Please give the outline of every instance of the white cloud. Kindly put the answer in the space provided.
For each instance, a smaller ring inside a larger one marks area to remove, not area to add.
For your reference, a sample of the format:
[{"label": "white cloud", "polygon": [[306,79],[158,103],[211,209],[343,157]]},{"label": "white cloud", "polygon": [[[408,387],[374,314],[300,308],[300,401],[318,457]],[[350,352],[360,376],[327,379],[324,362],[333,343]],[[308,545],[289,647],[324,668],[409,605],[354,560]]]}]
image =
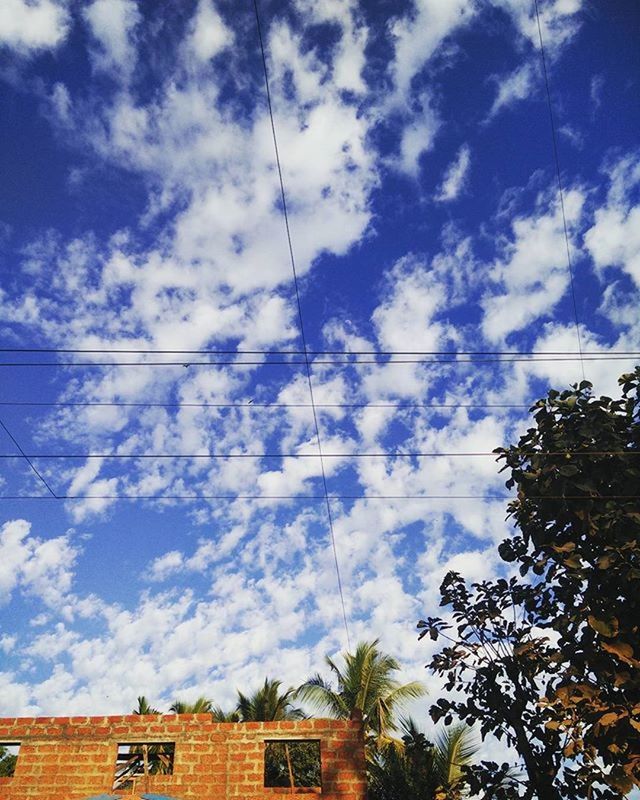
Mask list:
[{"label": "white cloud", "polygon": [[[538,5],[543,40],[547,57],[554,59],[560,55],[563,46],[569,43],[580,29],[583,0],[550,0]],[[539,36],[537,20],[534,6],[523,3],[518,0],[494,0],[495,5],[501,6],[510,16],[515,27],[522,37],[530,42],[539,58]]]},{"label": "white cloud", "polygon": [[[501,342],[511,333],[525,327],[534,320],[550,313],[563,296],[569,284],[569,275],[562,212],[559,201],[553,199],[555,192],[551,189],[547,196],[542,195],[538,198],[537,209],[532,215],[517,217],[511,225],[512,237],[503,242],[502,248],[504,255],[493,267],[491,277],[502,290],[487,292],[482,302],[484,316],[482,324],[484,334],[490,342]],[[570,237],[581,217],[585,195],[577,188],[565,192],[564,201],[568,230]]]},{"label": "white cloud", "polygon": [[25,716],[30,714],[34,714],[37,710],[36,706],[30,703],[31,692],[31,688],[27,681],[18,679],[14,673],[3,670],[0,674],[0,691],[4,699],[3,712],[6,716]]},{"label": "white cloud", "polygon": [[590,85],[590,98],[592,106],[592,114],[601,107],[603,92],[605,84],[605,76],[602,74],[597,74],[592,77]]},{"label": "white cloud", "polygon": [[[233,37],[211,3],[202,1],[176,52],[178,63],[145,106],[126,85],[96,104],[91,116],[73,87],[58,84],[49,95],[62,130],[101,163],[131,170],[149,187],[149,207],[142,220],[105,242],[88,235],[67,243],[49,235],[23,254],[30,287],[23,298],[3,295],[2,322],[25,324],[52,345],[189,348],[297,346],[299,339],[268,117],[261,103],[246,115],[217,95],[224,81],[242,80],[237,47],[227,48],[223,75],[217,58]],[[133,585],[122,604],[70,593],[76,549],[69,535],[45,542],[32,536],[23,521],[2,530],[9,560],[0,569],[0,592],[38,594],[50,607],[16,642],[10,633],[0,645],[29,669],[29,687],[5,672],[0,679],[20,712],[125,712],[143,692],[165,707],[175,693],[188,698],[207,693],[223,704],[233,702],[233,686],[254,687],[269,673],[295,684],[345,643],[334,561],[322,502],[202,502],[184,507],[184,517],[200,527],[198,542],[169,533],[149,565],[136,567],[146,592]],[[470,402],[529,401],[532,389],[549,380],[563,384],[575,365],[523,365],[484,373],[460,363],[452,366],[391,365],[345,370],[316,364],[312,371],[317,403],[362,403],[395,399],[445,403],[449,408],[318,410],[323,444],[342,457],[326,460],[331,492],[441,496],[432,500],[333,502],[336,539],[353,642],[382,634],[382,647],[406,657],[408,674],[421,674],[426,655],[415,646],[413,622],[437,604],[437,585],[447,568],[457,568],[474,578],[491,577],[499,568],[494,545],[506,532],[503,503],[451,498],[504,490],[492,458],[373,458],[348,461],[345,451],[487,452],[516,438],[525,416],[516,410],[463,408]],[[423,1],[395,27],[392,98],[371,99],[366,48],[370,36],[354,2],[300,0],[291,8],[307,14],[299,25],[275,20],[267,33],[274,103],[299,274],[308,274],[323,253],[344,254],[368,234],[381,160],[373,142],[380,120],[404,126],[394,166],[417,177],[420,158],[446,124],[430,106],[433,76],[421,70],[447,44],[447,37],[479,12],[475,3]],[[376,302],[368,295],[362,331],[339,307],[314,309],[320,322],[333,315],[319,340],[345,350],[475,348],[499,340],[552,312],[568,285],[560,211],[548,191],[533,209],[517,210],[491,264],[476,255],[504,224],[504,215],[481,241],[447,226],[440,254],[403,257],[387,271]],[[238,408],[77,408],[56,410],[33,434],[40,443],[62,435],[75,451],[194,454],[315,451],[315,433],[304,371],[179,367],[156,370],[142,366],[67,374],[63,400],[237,403]],[[78,494],[321,493],[318,461],[170,459],[141,463],[106,458],[61,467],[59,482]],[[134,64],[137,12],[131,3],[91,5],[104,65]],[[630,328],[626,342],[638,337],[632,302],[617,289],[605,288],[600,312]],[[576,334],[570,324],[541,324],[535,346],[573,350]],[[470,159],[465,144],[442,184],[441,200],[458,196]],[[572,238],[586,215],[581,207],[592,188],[566,194]],[[66,509],[77,520],[106,512],[110,501],[88,500]],[[334,40],[325,50],[310,48],[305,25],[324,24]],[[631,197],[613,188],[608,203],[627,222]],[[263,409],[258,403],[273,400],[301,407]],[[529,9],[518,22],[526,39],[531,21]],[[178,518],[178,510],[167,502],[154,510]],[[603,343],[585,328],[584,343],[597,348]],[[558,14],[576,4],[550,3]],[[155,508],[139,502],[140,519]],[[459,313],[461,304],[473,304],[470,317]]]},{"label": "white cloud", "polygon": [[[494,0],[495,5],[502,7],[510,16],[515,27],[522,39],[528,42],[529,47],[521,64],[508,76],[494,76],[493,80],[498,84],[498,92],[486,121],[493,119],[503,108],[510,108],[518,102],[530,98],[543,84],[539,32],[534,7],[518,0]],[[540,23],[548,69],[552,69],[555,61],[562,55],[564,49],[574,38],[580,29],[583,0],[553,0],[539,5]]]},{"label": "white cloud", "polygon": [[69,535],[43,540],[30,535],[31,524],[24,520],[14,520],[5,523],[0,530],[0,601],[7,603],[14,591],[19,590],[37,597],[48,606],[59,607],[71,588],[73,577],[73,568],[80,551],[72,543]]},{"label": "white cloud", "polygon": [[69,24],[69,19],[65,4],[51,0],[38,0],[31,2],[24,0],[4,0],[0,5],[0,45],[5,45],[24,53],[54,48],[60,45],[67,35]]},{"label": "white cloud", "polygon": [[173,550],[155,559],[150,565],[148,571],[145,572],[145,577],[153,581],[161,581],[170,575],[180,570],[183,565],[183,557],[180,551]]},{"label": "white cloud", "polygon": [[[178,50],[179,63],[149,104],[142,106],[127,86],[101,101],[98,121],[69,86],[56,85],[51,103],[65,134],[90,146],[104,164],[115,163],[139,174],[152,185],[149,211],[142,224],[157,224],[158,214],[172,214],[156,247],[140,248],[126,229],[102,244],[89,235],[66,243],[48,236],[24,261],[42,290],[52,277],[57,295],[43,307],[37,300],[38,292],[3,303],[0,318],[38,326],[46,339],[84,347],[136,347],[198,349],[230,341],[247,348],[270,348],[295,340],[297,321],[290,291],[280,291],[291,279],[269,121],[263,106],[251,120],[218,105],[219,78],[211,65],[192,70],[198,30],[212,22],[211,7],[203,3]],[[364,52],[366,32],[346,6],[321,10],[339,21],[344,47],[337,45],[328,66],[308,51],[302,37],[280,22],[268,29],[272,89],[295,245],[298,274],[303,276],[322,252],[344,253],[365,234],[370,220],[370,196],[378,182],[375,154],[368,141],[372,123],[345,89],[360,89],[361,73],[336,83],[324,82],[332,67],[339,71],[359,63],[356,51]],[[218,449],[260,450],[273,426],[263,429],[251,413],[234,430],[220,431],[224,426],[214,419],[216,434],[206,429],[212,415],[171,415],[162,419],[121,409],[95,408],[60,414],[50,425],[50,431],[62,423],[67,438],[94,451],[111,452],[117,438],[122,451],[207,452]],[[95,460],[61,474],[70,494],[129,494],[186,493],[189,481],[197,479],[202,491],[232,493],[248,485],[257,487],[261,462],[193,463],[167,462],[122,480],[122,463]],[[114,369],[69,384],[69,391],[96,400],[142,400],[177,391],[182,397],[215,402],[253,393],[254,370],[187,370]],[[86,12],[109,63],[133,63],[132,37],[138,18],[134,5],[97,0]],[[307,485],[317,474],[317,463],[298,470],[292,465],[266,473],[264,486]],[[67,504],[76,522],[109,510],[113,501],[96,499]],[[292,448],[309,438],[308,423],[292,430]]]},{"label": "white cloud", "polygon": [[332,59],[332,82],[337,88],[359,93],[365,92],[366,88],[362,73],[366,64],[365,49],[368,38],[368,29],[358,20],[359,10],[354,0],[327,0],[321,4],[312,0],[296,0],[296,7],[305,20],[320,23],[331,23],[338,26],[341,35]]},{"label": "white cloud", "polygon": [[502,109],[510,107],[519,101],[531,97],[534,87],[534,82],[538,74],[534,69],[531,63],[525,63],[509,75],[505,77],[496,77],[494,80],[498,86],[498,90],[497,94],[487,118],[489,120],[496,116]]},{"label": "white cloud", "polygon": [[410,120],[405,123],[402,130],[398,156],[391,160],[392,166],[417,179],[420,169],[420,157],[433,148],[435,138],[441,126],[441,121],[436,111],[432,108],[430,98],[424,94],[419,104],[422,110],[412,114]]},{"label": "white cloud", "polygon": [[640,206],[632,200],[634,190],[640,183],[640,154],[634,153],[609,166],[610,187],[605,205],[596,209],[593,226],[587,231],[584,238],[585,244],[597,268],[601,272],[608,267],[618,267],[628,274],[639,288],[640,286]]},{"label": "white cloud", "polygon": [[83,12],[99,48],[92,53],[94,64],[98,69],[111,72],[119,77],[130,74],[135,65],[136,53],[133,38],[134,31],[141,18],[135,0],[95,0]]},{"label": "white cloud", "polygon": [[448,202],[456,199],[461,193],[465,186],[470,166],[470,147],[466,144],[461,146],[454,160],[447,169],[440,188],[436,196],[436,200],[443,202]]},{"label": "white cloud", "polygon": [[[632,361],[620,361],[615,358],[615,351],[636,350],[640,343],[640,321],[637,314],[631,331],[620,334],[616,340],[606,343],[599,337],[592,333],[584,323],[580,325],[581,343],[583,351],[611,352],[611,358],[595,361],[585,360],[583,365],[577,358],[571,362],[555,361],[516,364],[515,373],[528,382],[533,378],[543,379],[548,386],[567,388],[583,379],[583,370],[587,380],[593,382],[596,395],[603,394],[612,398],[619,394],[618,377],[623,371],[627,371]],[[578,347],[575,323],[566,323],[552,322],[542,326],[534,346],[541,351],[577,353]]]},{"label": "white cloud", "polygon": [[412,80],[441,46],[444,40],[460,26],[469,23],[476,12],[475,5],[467,0],[416,0],[412,12],[398,20],[392,27],[392,34],[395,40],[395,55],[391,70],[398,93],[398,102],[405,102],[410,94]]},{"label": "white cloud", "polygon": [[409,342],[411,349],[431,351],[441,348],[443,338],[447,333],[447,327],[434,319],[443,307],[445,299],[445,288],[435,277],[434,272],[417,258],[407,257],[396,264],[388,274],[388,290],[383,301],[375,310],[372,317],[377,333],[377,337],[383,350],[406,350]]},{"label": "white cloud", "polygon": [[235,38],[232,31],[226,26],[215,6],[211,0],[200,0],[192,22],[191,33],[188,42],[189,47],[199,61],[207,62],[225,49],[233,44]]},{"label": "white cloud", "polygon": [[565,124],[558,129],[558,133],[563,136],[574,147],[579,150],[583,149],[585,143],[584,136],[578,128],[568,124]]}]

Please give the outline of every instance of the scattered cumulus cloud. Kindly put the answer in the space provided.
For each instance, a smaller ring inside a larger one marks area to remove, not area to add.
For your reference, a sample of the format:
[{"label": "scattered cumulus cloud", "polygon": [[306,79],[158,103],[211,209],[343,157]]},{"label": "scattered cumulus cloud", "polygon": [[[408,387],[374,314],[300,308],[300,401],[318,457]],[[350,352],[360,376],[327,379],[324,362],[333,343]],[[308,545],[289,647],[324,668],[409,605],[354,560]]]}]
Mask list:
[{"label": "scattered cumulus cloud", "polygon": [[225,49],[233,44],[235,38],[232,31],[227,27],[215,6],[211,0],[200,0],[192,22],[192,27],[188,42],[189,48],[200,62],[206,62],[213,58]]},{"label": "scattered cumulus cloud", "polygon": [[[569,285],[569,276],[562,210],[556,192],[552,188],[538,198],[538,208],[532,215],[516,217],[511,226],[512,235],[503,242],[504,257],[497,261],[491,271],[490,278],[496,283],[497,291],[487,292],[482,302],[484,312],[483,331],[488,340],[494,343],[502,343],[510,333],[519,330],[550,313],[563,296]],[[581,189],[571,189],[564,194],[564,207],[569,235],[574,231],[580,219],[585,198]]]},{"label": "scattered cumulus cloud", "polygon": [[93,62],[96,69],[113,73],[117,75],[130,74],[135,65],[136,50],[133,38],[135,30],[141,19],[135,0],[95,0],[83,12],[97,46],[92,53]]},{"label": "scattered cumulus cloud", "polygon": [[[79,499],[60,507],[61,517],[90,526],[159,522],[152,551],[137,551],[126,596],[94,590],[85,576],[92,542],[33,519],[8,519],[0,530],[0,593],[9,622],[0,642],[9,666],[0,675],[0,689],[12,702],[6,713],[103,713],[128,710],[142,692],[159,704],[204,694],[231,705],[236,687],[255,687],[270,673],[293,685],[345,646],[341,607],[318,458],[280,458],[274,453],[317,454],[305,364],[267,366],[259,352],[250,366],[196,365],[203,355],[177,355],[175,366],[117,365],[58,374],[42,394],[62,401],[140,405],[58,407],[28,423],[33,446],[105,456],[41,466],[58,489]],[[452,69],[477,69],[464,35],[488,10],[469,0],[418,0],[406,11],[375,27],[353,0],[295,0],[286,14],[265,19],[269,75],[303,307],[314,347],[348,351],[469,351],[499,347],[575,350],[575,322],[565,312],[569,284],[562,218],[550,171],[534,173],[525,189],[514,188],[507,170],[477,192],[474,182],[487,166],[468,119],[452,119],[444,88]],[[85,82],[42,79],[38,94],[61,149],[81,156],[68,178],[79,198],[95,178],[94,165],[112,175],[134,176],[145,195],[144,207],[126,226],[105,234],[99,224],[70,226],[74,233],[37,228],[15,255],[15,279],[1,288],[0,325],[11,341],[34,340],[61,347],[183,350],[300,349],[300,337],[276,168],[255,37],[223,4],[200,0],[177,27],[166,58],[148,61],[142,87],[136,67],[153,34],[144,8],[129,0],[96,0],[77,9],[77,22],[89,31],[93,77]],[[548,388],[581,376],[579,363],[452,364],[396,362],[392,359],[345,368],[316,359],[310,366],[330,494],[365,497],[330,501],[352,640],[381,636],[384,648],[405,656],[407,677],[423,677],[427,650],[411,646],[414,620],[436,604],[438,584],[449,568],[481,581],[502,570],[494,545],[509,532],[502,500],[480,502],[470,498],[505,491],[493,458],[406,457],[414,452],[486,452],[516,439],[527,419],[524,410],[497,407],[507,399],[525,405]],[[640,348],[637,298],[628,285],[640,285],[637,153],[609,154],[606,190],[596,175],[575,177],[565,197],[570,240],[581,280],[603,285],[594,313],[580,322],[583,344],[593,349]],[[529,7],[516,0],[499,0],[507,69],[478,113],[480,136],[495,132],[540,85],[536,22]],[[21,55],[63,46],[73,11],[62,3],[8,1],[0,12],[0,41]],[[580,30],[582,2],[550,0],[540,5],[550,64],[556,69]],[[614,395],[619,364],[601,361],[588,367],[598,389]],[[142,496],[277,495],[257,500],[142,501]],[[451,203],[466,190],[478,216],[450,223]],[[13,611],[24,603],[36,612],[21,626]],[[6,483],[24,489],[26,471],[7,474]],[[126,511],[110,495],[138,497]],[[524,183],[539,164],[521,163]],[[354,460],[349,454],[388,453]],[[560,131],[576,136],[568,119]],[[375,495],[407,496],[380,502]]]},{"label": "scattered cumulus cloud", "polygon": [[595,211],[594,224],[585,234],[585,244],[597,268],[601,272],[608,267],[620,267],[640,288],[640,205],[637,201],[637,189],[640,184],[640,155],[636,151],[611,165],[609,190],[606,204]]},{"label": "scattered cumulus cloud", "polygon": [[449,202],[455,200],[461,193],[464,189],[471,162],[471,156],[469,146],[465,144],[459,150],[454,161],[451,163],[446,172],[439,190],[436,196],[436,200],[440,202]]},{"label": "scattered cumulus cloud", "polygon": [[28,54],[58,47],[64,40],[68,32],[70,21],[66,3],[49,0],[37,0],[31,3],[24,0],[3,0],[0,9],[0,45],[4,45],[22,54]]},{"label": "scattered cumulus cloud", "polygon": [[430,98],[425,95],[421,99],[419,105],[421,110],[413,112],[410,120],[405,123],[402,130],[398,155],[392,162],[393,166],[416,179],[420,170],[420,159],[423,154],[433,149],[434,141],[441,124],[437,111],[432,107]]},{"label": "scattered cumulus cloud", "polygon": [[16,590],[35,596],[47,605],[55,607],[60,605],[66,594],[70,591],[73,577],[73,568],[81,550],[72,543],[69,535],[46,539],[37,538],[31,535],[31,525],[25,520],[19,519],[6,522],[0,529],[0,600],[7,603]]},{"label": "scattered cumulus cloud", "polygon": [[393,102],[405,103],[410,95],[412,82],[415,77],[438,50],[446,39],[458,28],[471,22],[476,12],[476,6],[468,0],[454,0],[444,3],[437,0],[417,0],[410,15],[401,18],[392,26],[392,35],[395,41],[395,54],[390,68],[396,90]]},{"label": "scattered cumulus cloud", "polygon": [[516,103],[530,97],[533,90],[537,74],[532,64],[526,63],[507,76],[496,77],[497,93],[487,119],[491,120],[501,111],[512,106]]}]

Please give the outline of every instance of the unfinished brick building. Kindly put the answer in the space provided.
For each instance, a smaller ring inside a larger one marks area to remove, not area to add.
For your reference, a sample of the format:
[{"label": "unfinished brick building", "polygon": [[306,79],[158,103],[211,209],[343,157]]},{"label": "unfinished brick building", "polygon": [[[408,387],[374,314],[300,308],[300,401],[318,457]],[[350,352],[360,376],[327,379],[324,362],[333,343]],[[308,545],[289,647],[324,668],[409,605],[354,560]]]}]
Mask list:
[{"label": "unfinished brick building", "polygon": [[320,795],[327,800],[364,800],[366,789],[362,730],[360,722],[319,719],[291,722],[217,723],[207,714],[176,715],[0,719],[0,744],[13,747],[19,753],[12,777],[0,777],[0,800],[109,800],[113,798],[147,798],[151,800],[224,800],[236,797],[245,800],[276,800],[304,793]]}]

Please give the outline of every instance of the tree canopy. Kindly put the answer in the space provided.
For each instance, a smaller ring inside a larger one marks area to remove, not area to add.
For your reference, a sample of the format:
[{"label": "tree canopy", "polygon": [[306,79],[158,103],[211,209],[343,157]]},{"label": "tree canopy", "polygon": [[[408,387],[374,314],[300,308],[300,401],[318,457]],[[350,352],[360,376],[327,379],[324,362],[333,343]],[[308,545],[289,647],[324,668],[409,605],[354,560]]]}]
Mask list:
[{"label": "tree canopy", "polygon": [[518,531],[499,546],[501,558],[518,568],[517,575],[467,586],[460,574],[448,573],[441,587],[442,606],[451,608],[452,622],[432,617],[418,623],[422,634],[448,643],[431,661],[431,669],[447,678],[447,688],[463,692],[464,700],[440,699],[431,709],[432,718],[450,722],[453,714],[507,741],[519,753],[526,776],[524,795],[516,778],[507,779],[508,766],[486,763],[467,772],[470,787],[485,797],[618,798],[640,782],[640,510],[640,369],[620,377],[622,398],[593,397],[591,384],[585,381],[564,392],[552,391],[531,408],[535,423],[515,446],[495,451],[509,474],[506,486],[518,490],[507,511]]},{"label": "tree canopy", "polygon": [[13,776],[17,760],[17,755],[11,752],[8,746],[0,745],[0,777],[9,777]]}]

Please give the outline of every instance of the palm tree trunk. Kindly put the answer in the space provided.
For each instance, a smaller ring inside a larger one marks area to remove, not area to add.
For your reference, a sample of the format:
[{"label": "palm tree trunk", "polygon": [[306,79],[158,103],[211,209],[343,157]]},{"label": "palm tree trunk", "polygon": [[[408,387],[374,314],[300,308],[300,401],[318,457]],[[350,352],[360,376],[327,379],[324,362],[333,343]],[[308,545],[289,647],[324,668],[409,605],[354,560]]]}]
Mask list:
[{"label": "palm tree trunk", "polygon": [[295,794],[295,782],[289,750],[289,746],[285,743],[285,754],[289,776],[291,790],[291,794]]}]

